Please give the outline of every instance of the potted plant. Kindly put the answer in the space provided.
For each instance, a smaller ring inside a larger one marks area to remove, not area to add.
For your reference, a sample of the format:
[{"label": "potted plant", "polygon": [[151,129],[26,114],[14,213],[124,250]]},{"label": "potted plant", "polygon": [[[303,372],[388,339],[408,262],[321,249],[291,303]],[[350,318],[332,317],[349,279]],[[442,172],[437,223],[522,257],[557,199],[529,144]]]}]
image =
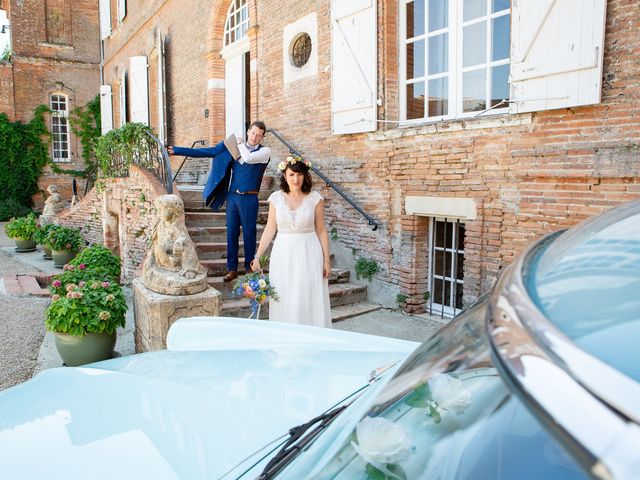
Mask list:
[{"label": "potted plant", "polygon": [[37,224],[35,214],[31,213],[24,217],[12,218],[5,226],[5,231],[8,237],[12,238],[16,244],[16,251],[21,252],[26,252],[35,250],[36,244],[33,239]]},{"label": "potted plant", "polygon": [[53,260],[56,267],[62,267],[74,258],[85,242],[78,228],[62,226],[51,229],[46,239],[51,247]]},{"label": "potted plant", "polygon": [[116,281],[101,276],[84,264],[76,265],[65,265],[65,271],[54,278],[50,286],[52,301],[46,312],[46,326],[48,330],[54,332],[56,347],[65,365],[76,366],[108,359],[113,356],[115,345],[117,327],[125,327],[126,301],[121,287]]},{"label": "potted plant", "polygon": [[121,259],[115,255],[106,247],[100,244],[94,244],[84,249],[68,263],[78,268],[82,266],[100,277],[108,278],[116,282],[120,282],[121,266]]},{"label": "potted plant", "polygon": [[43,248],[43,257],[48,260],[52,260],[51,251],[51,247],[47,240],[48,235],[52,229],[58,228],[53,224],[41,225],[37,223],[36,229],[33,236],[33,239],[37,245],[41,245]]}]

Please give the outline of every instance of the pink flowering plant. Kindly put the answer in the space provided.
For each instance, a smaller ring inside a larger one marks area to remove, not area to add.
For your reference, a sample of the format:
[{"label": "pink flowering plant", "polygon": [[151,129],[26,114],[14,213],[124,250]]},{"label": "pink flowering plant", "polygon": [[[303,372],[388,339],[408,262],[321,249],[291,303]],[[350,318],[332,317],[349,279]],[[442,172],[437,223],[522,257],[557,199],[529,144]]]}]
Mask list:
[{"label": "pink flowering plant", "polygon": [[[64,288],[62,294],[54,293],[52,297],[52,301],[46,312],[46,326],[49,331],[79,336],[89,333],[103,333],[112,334],[117,328],[125,326],[125,316],[127,309],[126,301],[121,287],[118,283],[111,281],[87,280],[81,280],[77,283],[67,283]],[[54,284],[62,288],[62,281],[54,280]]]},{"label": "pink flowering plant", "polygon": [[120,272],[121,262],[119,257],[115,255],[108,249],[101,245],[94,245],[85,249],[79,254],[68,264],[63,267],[63,272],[55,276],[49,286],[49,289],[52,294],[62,296],[66,294],[67,285],[72,284],[78,285],[83,282],[97,281],[101,283],[106,281],[118,284],[120,276]]},{"label": "pink flowering plant", "polygon": [[259,318],[260,307],[266,303],[270,298],[275,301],[279,300],[277,293],[274,288],[270,283],[268,275],[264,273],[263,268],[267,263],[269,258],[266,254],[259,259],[260,270],[243,276],[238,279],[234,285],[233,294],[239,297],[242,296],[250,300],[252,312],[251,317]]},{"label": "pink flowering plant", "polygon": [[85,245],[85,241],[78,228],[62,226],[59,226],[50,230],[46,238],[46,242],[51,246],[52,250],[61,251],[63,250],[78,251]]}]

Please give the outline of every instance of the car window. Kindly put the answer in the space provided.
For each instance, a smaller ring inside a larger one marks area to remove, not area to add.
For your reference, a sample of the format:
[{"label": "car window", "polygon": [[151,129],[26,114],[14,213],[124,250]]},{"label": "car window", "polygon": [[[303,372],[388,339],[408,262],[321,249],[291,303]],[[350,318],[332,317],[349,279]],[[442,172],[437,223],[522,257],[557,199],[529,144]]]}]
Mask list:
[{"label": "car window", "polygon": [[632,203],[607,213],[553,238],[533,258],[524,278],[530,296],[545,316],[582,348],[635,380],[640,382],[640,354],[636,339],[640,337],[640,203]]},{"label": "car window", "polygon": [[484,330],[486,306],[484,300],[454,320],[434,338],[421,346],[411,355],[381,391],[372,407],[342,444],[338,451],[313,477],[317,479],[442,479],[457,478],[480,479],[517,479],[530,478],[561,479],[586,478],[572,459],[548,434],[515,396],[511,395],[493,364]]}]

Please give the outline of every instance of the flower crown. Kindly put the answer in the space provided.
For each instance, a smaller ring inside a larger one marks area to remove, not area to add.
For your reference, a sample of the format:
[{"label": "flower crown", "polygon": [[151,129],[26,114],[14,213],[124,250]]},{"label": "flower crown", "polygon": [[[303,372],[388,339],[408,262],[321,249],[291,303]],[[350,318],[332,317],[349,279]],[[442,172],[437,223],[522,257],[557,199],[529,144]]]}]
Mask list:
[{"label": "flower crown", "polygon": [[290,156],[286,158],[286,160],[280,162],[277,167],[279,171],[284,171],[288,165],[292,165],[298,162],[303,162],[306,167],[311,168],[312,165],[310,161],[306,160],[304,160],[300,157],[296,155],[293,156]]}]

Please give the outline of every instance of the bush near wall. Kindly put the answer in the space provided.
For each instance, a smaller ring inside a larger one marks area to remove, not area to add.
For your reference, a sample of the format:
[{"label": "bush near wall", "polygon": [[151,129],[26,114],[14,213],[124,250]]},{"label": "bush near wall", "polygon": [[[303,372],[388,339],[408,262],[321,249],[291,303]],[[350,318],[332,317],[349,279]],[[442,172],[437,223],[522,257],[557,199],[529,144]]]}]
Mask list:
[{"label": "bush near wall", "polygon": [[48,160],[48,140],[50,136],[46,126],[45,114],[49,109],[44,105],[40,105],[34,112],[34,117],[29,123],[15,122],[10,122],[6,114],[0,113],[0,184],[3,190],[2,198],[0,198],[0,221],[6,220],[13,216],[20,216],[29,210],[32,205],[32,196],[39,191],[38,181]]}]

